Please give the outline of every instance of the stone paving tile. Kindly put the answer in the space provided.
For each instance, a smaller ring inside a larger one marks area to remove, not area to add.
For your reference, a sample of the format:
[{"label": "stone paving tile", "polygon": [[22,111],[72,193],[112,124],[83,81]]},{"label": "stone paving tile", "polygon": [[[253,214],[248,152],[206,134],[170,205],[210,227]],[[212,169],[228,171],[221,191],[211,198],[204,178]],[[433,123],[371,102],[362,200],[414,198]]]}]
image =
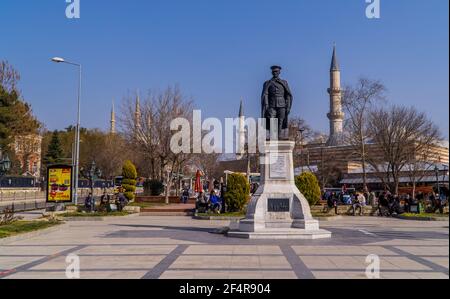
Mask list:
[{"label": "stone paving tile", "polygon": [[420,239],[391,239],[393,240],[381,241],[376,241],[372,243],[365,245],[378,245],[382,246],[386,245],[395,246],[445,246],[449,247],[449,240],[447,239],[434,239],[430,240]]},{"label": "stone paving tile", "polygon": [[322,257],[318,258],[313,256],[299,256],[300,258],[306,266],[310,269],[336,269],[337,267],[332,261],[332,257],[320,256]]},{"label": "stone paving tile", "polygon": [[[202,273],[198,271],[165,271],[160,277],[160,279],[194,279],[195,272],[196,273]],[[216,275],[215,279],[226,279],[227,273],[228,272],[216,272],[215,275]],[[214,273],[210,273],[213,275],[206,277],[213,277]]]},{"label": "stone paving tile", "polygon": [[243,268],[247,269],[260,268],[260,261],[258,256],[233,256],[231,262],[230,268]]},{"label": "stone paving tile", "polygon": [[170,267],[170,269],[187,269],[191,268],[196,269],[221,269],[219,268],[228,269],[272,269],[270,268],[279,269],[291,269],[290,265],[284,256],[232,256],[219,255],[215,256],[196,256],[182,255]]},{"label": "stone paving tile", "polygon": [[172,245],[150,245],[152,246],[144,245],[109,245],[105,246],[90,246],[77,251],[73,254],[82,255],[121,255],[121,254],[125,255],[140,254],[138,255],[151,254],[157,254],[162,255],[170,253],[176,246]]},{"label": "stone paving tile", "polygon": [[264,279],[264,273],[260,271],[241,271],[237,272],[231,273],[230,274],[228,278],[231,279]]},{"label": "stone paving tile", "polygon": [[411,254],[421,256],[449,256],[449,253],[448,248],[443,247],[429,246],[422,247],[412,246],[396,246],[396,248],[397,248]]},{"label": "stone paving tile", "polygon": [[264,254],[277,254],[282,255],[282,253],[279,247],[277,246],[265,246],[245,245],[241,245],[237,246],[234,246],[233,250],[233,254],[246,254],[250,255],[255,254],[253,255]]},{"label": "stone paving tile", "polygon": [[412,273],[410,272],[383,272],[383,270],[380,274],[380,278],[383,279],[418,279],[418,277]]},{"label": "stone paving tile", "polygon": [[380,266],[382,271],[385,270],[419,270],[432,270],[431,268],[406,257],[382,257],[381,260],[381,264]]},{"label": "stone paving tile", "polygon": [[73,246],[50,246],[40,247],[32,246],[34,247],[14,246],[0,246],[0,257],[5,256],[12,256],[10,255],[17,256],[37,256],[52,255],[57,253],[68,249]]},{"label": "stone paving tile", "polygon": [[[448,278],[448,251],[448,223],[425,223],[415,224],[409,221],[405,222],[394,219],[360,218],[347,218],[331,223],[324,223],[323,228],[330,227],[334,234],[331,240],[303,241],[252,240],[232,239],[207,233],[209,228],[227,226],[228,222],[195,221],[188,217],[124,217],[101,222],[68,222],[61,230],[45,235],[12,243],[13,246],[0,246],[0,269],[7,270],[47,257],[79,245],[87,246],[75,252],[81,255],[82,278],[141,278],[158,267],[157,278],[162,272],[162,277],[193,278],[293,278],[308,267],[316,277],[329,278],[365,278],[365,257],[369,254],[378,254],[381,259],[382,278]],[[65,277],[65,257],[59,256],[35,266],[31,269],[19,269],[27,272],[12,273],[8,278],[21,277],[26,278]],[[166,263],[162,263],[178,245],[189,245],[185,252]],[[358,232],[357,228],[366,229],[375,235],[368,235]],[[7,255],[21,255],[23,254],[37,255],[32,257],[8,257]],[[292,257],[301,259],[302,263],[293,263]]]},{"label": "stone paving tile", "polygon": [[281,249],[277,246],[269,246],[247,245],[200,245],[196,246],[191,246],[183,253],[189,255],[195,254],[216,255],[237,255],[235,254],[244,255],[282,255]]},{"label": "stone paving tile", "polygon": [[[300,257],[307,267],[313,270],[323,269],[336,270],[340,269],[345,272],[345,270],[361,270],[364,272],[367,266],[366,259],[364,256],[322,256],[318,257],[310,256],[300,256]],[[380,257],[380,264],[381,270],[398,270],[402,269],[415,270],[431,270],[430,268],[414,261],[406,257]]]},{"label": "stone paving tile", "polygon": [[302,256],[309,255],[362,255],[366,256],[370,254],[385,255],[398,255],[391,251],[380,246],[291,246],[297,254]]},{"label": "stone paving tile", "polygon": [[320,279],[367,279],[367,278],[364,271],[358,272],[352,272],[332,271],[313,271],[313,274],[315,278]]},{"label": "stone paving tile", "polygon": [[337,269],[346,269],[365,270],[367,266],[366,261],[365,263],[366,258],[365,257],[347,256],[337,256],[335,257],[330,257],[330,260],[335,264]]},{"label": "stone paving tile", "polygon": [[180,240],[168,238],[114,238],[98,237],[87,238],[83,236],[72,236],[74,237],[68,236],[70,237],[51,239],[47,238],[39,240],[38,242],[30,242],[30,240],[25,240],[13,243],[14,245],[29,246],[39,245],[40,246],[52,246],[56,245],[63,246],[73,246],[81,244],[96,245],[102,246],[106,244],[109,245],[178,245],[185,244],[192,245],[201,244],[201,243],[192,241]]},{"label": "stone paving tile", "polygon": [[398,254],[388,249],[378,246],[361,246],[361,249],[365,251],[367,255],[374,254],[379,256],[390,255],[396,256]]},{"label": "stone paving tile", "polygon": [[213,267],[216,268],[230,268],[232,263],[232,256],[190,256],[185,255],[178,257],[176,261],[169,268],[186,269],[192,268],[197,269],[208,269]]},{"label": "stone paving tile", "polygon": [[[380,279],[448,279],[448,275],[442,273],[434,272],[383,272],[383,270],[380,274]],[[315,278],[322,279],[368,279],[366,275],[365,271],[313,271]]]},{"label": "stone paving tile", "polygon": [[[117,256],[80,256],[80,268],[82,272],[83,270],[95,269],[144,269],[143,270],[152,268],[166,256],[160,255],[162,256],[129,256],[125,257]],[[61,256],[44,263],[31,268],[31,270],[54,270],[58,271],[62,269],[66,269],[67,265],[65,259],[67,257]]]},{"label": "stone paving tile", "polygon": [[170,270],[162,274],[161,279],[295,279],[296,277],[294,272],[290,271],[223,271],[225,270],[217,271],[188,271],[190,270],[174,271]]},{"label": "stone paving tile", "polygon": [[449,276],[443,273],[435,272],[411,272],[411,274],[415,276],[419,279],[449,279]]},{"label": "stone paving tile", "polygon": [[262,269],[267,269],[273,268],[278,269],[291,269],[291,267],[287,259],[283,256],[259,256],[259,263]]},{"label": "stone paving tile", "polygon": [[444,273],[434,272],[381,272],[381,278],[384,279],[448,279],[448,275],[442,274]]},{"label": "stone paving tile", "polygon": [[185,254],[206,254],[204,255],[213,254],[218,255],[222,254],[225,255],[229,255],[233,254],[234,248],[235,247],[237,247],[233,245],[200,245],[196,246],[189,246],[184,253]]},{"label": "stone paving tile", "polygon": [[[296,279],[297,277],[295,273],[291,271],[262,271],[263,277],[263,279]],[[232,278],[234,277],[229,277]]]},{"label": "stone paving tile", "polygon": [[13,269],[18,267],[43,258],[45,256],[41,256],[25,257],[27,256],[21,257],[14,257],[0,256],[0,269],[4,269],[8,270]]},{"label": "stone paving tile", "polygon": [[449,258],[447,257],[422,257],[422,258],[440,266],[445,267],[443,268],[449,269]]},{"label": "stone paving tile", "polygon": [[[80,279],[140,279],[147,271],[126,271],[122,270],[120,271],[81,271],[80,275]],[[28,272],[20,272],[7,277],[6,279],[66,279],[65,271],[43,271],[35,272],[32,271]]]},{"label": "stone paving tile", "polygon": [[279,246],[257,246],[258,252],[258,253],[262,255],[267,254],[281,255],[283,254]]}]

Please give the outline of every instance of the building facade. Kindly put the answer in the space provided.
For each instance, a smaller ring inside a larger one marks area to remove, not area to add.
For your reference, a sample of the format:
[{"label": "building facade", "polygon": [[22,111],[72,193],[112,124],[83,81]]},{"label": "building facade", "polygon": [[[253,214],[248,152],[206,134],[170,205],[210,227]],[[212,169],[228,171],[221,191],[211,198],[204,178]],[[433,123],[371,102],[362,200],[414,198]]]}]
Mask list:
[{"label": "building facade", "polygon": [[14,149],[15,155],[20,164],[21,168],[23,171],[22,175],[28,176],[32,176],[38,178],[40,177],[41,161],[41,157],[42,137],[38,135],[28,135],[26,136],[17,136],[13,145]]},{"label": "building facade", "polygon": [[[330,123],[329,137],[327,141],[299,146],[296,150],[297,161],[299,161],[298,170],[303,171],[311,171],[317,173],[323,187],[339,187],[346,185],[358,188],[363,187],[363,173],[362,160],[357,148],[351,145],[345,144],[343,136],[343,124],[345,117],[342,108],[341,74],[337,56],[336,48],[334,46],[330,71],[330,87],[327,91],[330,95],[330,111],[327,115]],[[418,163],[408,164],[401,169],[399,181],[402,186],[410,186],[413,182],[419,185],[434,185],[439,183],[448,185],[449,144],[440,143],[429,147],[421,152],[417,152],[412,147],[409,151],[414,156],[412,160]],[[380,188],[384,184],[392,182],[392,178],[389,178],[384,161],[382,148],[376,144],[366,144],[366,153],[368,157],[365,167],[367,185],[373,189]]]}]

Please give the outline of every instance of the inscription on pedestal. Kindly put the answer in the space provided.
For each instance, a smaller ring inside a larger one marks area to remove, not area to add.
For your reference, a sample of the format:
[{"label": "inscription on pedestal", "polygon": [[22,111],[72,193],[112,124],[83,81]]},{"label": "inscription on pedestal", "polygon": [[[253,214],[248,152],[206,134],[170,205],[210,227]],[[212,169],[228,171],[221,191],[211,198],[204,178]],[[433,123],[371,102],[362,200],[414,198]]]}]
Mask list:
[{"label": "inscription on pedestal", "polygon": [[268,212],[290,212],[290,200],[287,198],[269,198],[268,201]]},{"label": "inscription on pedestal", "polygon": [[286,155],[282,154],[271,153],[270,156],[270,178],[275,179],[286,179],[287,177],[287,162]]}]

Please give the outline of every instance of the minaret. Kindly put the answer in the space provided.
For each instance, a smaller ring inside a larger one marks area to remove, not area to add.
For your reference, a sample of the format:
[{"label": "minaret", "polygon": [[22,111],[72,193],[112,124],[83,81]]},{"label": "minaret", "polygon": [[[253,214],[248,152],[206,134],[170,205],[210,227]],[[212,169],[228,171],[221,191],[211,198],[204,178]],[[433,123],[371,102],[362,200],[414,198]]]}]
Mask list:
[{"label": "minaret", "polygon": [[115,134],[116,132],[116,126],[115,113],[114,100],[112,103],[111,117],[110,124],[110,132],[111,134]]},{"label": "minaret", "polygon": [[329,138],[327,142],[327,146],[335,146],[342,145],[343,141],[342,135],[343,131],[343,123],[345,115],[342,110],[342,95],[340,74],[340,70],[337,57],[336,50],[336,46],[334,46],[332,59],[330,71],[330,87],[328,90],[330,97],[330,113],[327,115],[330,121],[330,131]]},{"label": "minaret", "polygon": [[245,133],[246,135],[245,126],[245,119],[243,107],[243,100],[241,100],[240,104],[239,115],[239,119],[238,138],[238,156],[243,157],[245,153],[245,148],[246,138]]}]

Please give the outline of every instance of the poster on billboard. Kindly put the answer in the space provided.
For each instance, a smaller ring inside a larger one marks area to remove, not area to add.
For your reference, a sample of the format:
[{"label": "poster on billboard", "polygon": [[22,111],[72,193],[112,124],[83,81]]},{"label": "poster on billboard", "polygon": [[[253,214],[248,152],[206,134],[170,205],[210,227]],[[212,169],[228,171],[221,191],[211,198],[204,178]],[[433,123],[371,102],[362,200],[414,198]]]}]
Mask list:
[{"label": "poster on billboard", "polygon": [[47,170],[47,202],[52,203],[65,203],[72,202],[72,166],[68,165],[56,165],[54,166],[49,166]]}]

